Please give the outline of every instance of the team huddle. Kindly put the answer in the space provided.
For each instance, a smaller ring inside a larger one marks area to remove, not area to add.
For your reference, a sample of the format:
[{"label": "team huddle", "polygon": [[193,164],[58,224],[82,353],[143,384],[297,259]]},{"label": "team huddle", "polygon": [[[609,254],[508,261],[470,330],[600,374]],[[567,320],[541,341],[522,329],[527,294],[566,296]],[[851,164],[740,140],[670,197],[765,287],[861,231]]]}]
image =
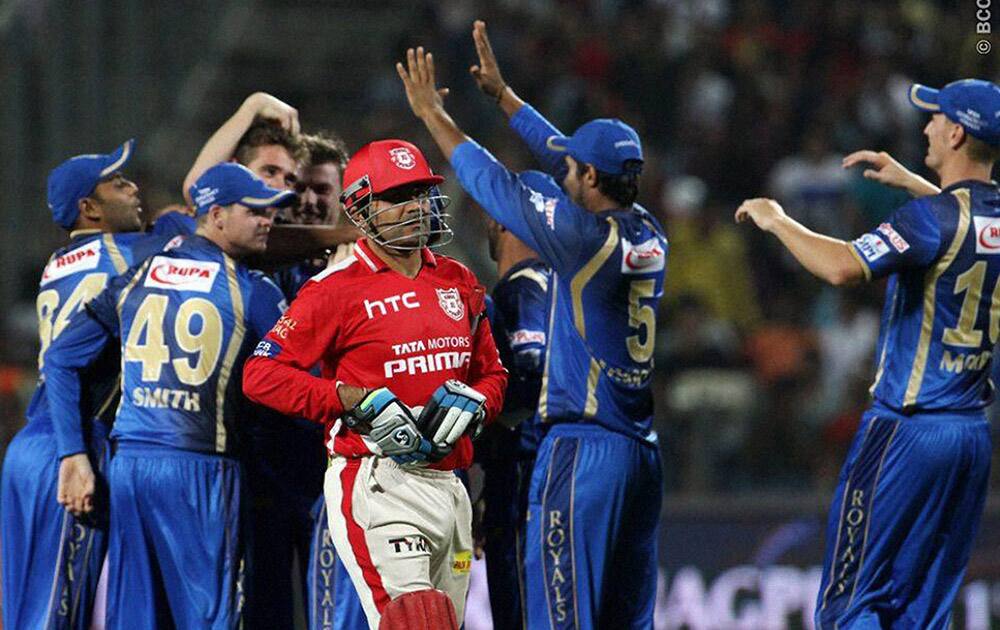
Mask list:
[{"label": "team huddle", "polygon": [[[352,154],[331,134],[303,134],[294,108],[264,93],[255,94],[208,140],[184,181],[185,205],[141,221],[138,188],[123,174],[137,147],[131,140],[112,153],[75,156],[50,171],[47,193],[53,219],[71,238],[44,267],[38,297],[40,378],[23,428],[8,448],[2,479],[2,603],[5,628],[229,628],[292,628],[296,609],[305,610],[310,628],[458,629],[463,623],[473,557],[485,553],[494,628],[652,628],[663,477],[650,387],[658,311],[667,269],[668,241],[656,218],[637,203],[644,156],[638,133],[619,119],[593,119],[567,137],[505,83],[481,21],[472,35],[480,62],[469,70],[483,94],[494,101],[542,168],[514,173],[461,130],[445,109],[431,54],[417,47],[396,68],[413,114],[423,122],[465,192],[487,213],[490,252],[500,277],[490,297],[469,268],[433,250],[453,239],[447,198],[420,148],[402,139],[374,140]],[[857,433],[831,506],[816,627],[946,627],[984,506],[992,443],[983,409],[993,398],[988,363],[1000,329],[1000,261],[984,238],[1000,230],[1000,192],[989,176],[1000,151],[1000,87],[967,79],[936,90],[914,85],[910,102],[929,113],[927,165],[941,177],[941,190],[883,154],[861,150],[844,164],[872,163],[865,176],[910,191],[915,198],[876,229],[849,243],[817,234],[788,217],[772,199],[748,200],[735,216],[775,235],[807,270],[834,285],[889,277],[871,408]],[[474,507],[465,473],[474,462],[484,470],[483,490]],[[103,569],[107,595],[97,597]]]}]

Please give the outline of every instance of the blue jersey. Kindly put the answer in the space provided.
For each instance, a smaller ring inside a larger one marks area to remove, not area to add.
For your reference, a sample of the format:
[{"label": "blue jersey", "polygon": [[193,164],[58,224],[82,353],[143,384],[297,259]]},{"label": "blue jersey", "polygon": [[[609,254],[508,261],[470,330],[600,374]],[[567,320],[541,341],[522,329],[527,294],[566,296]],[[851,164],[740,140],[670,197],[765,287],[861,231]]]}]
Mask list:
[{"label": "blue jersey", "polygon": [[1000,191],[995,184],[969,181],[951,185],[939,194],[909,201],[877,228],[852,242],[852,249],[869,279],[889,276],[876,357],[877,371],[872,391],[876,401],[900,412],[982,409],[992,400],[993,388],[989,378],[992,351],[1000,336]]},{"label": "blue jersey", "polygon": [[[534,170],[515,175],[496,161],[491,154],[471,140],[456,147],[450,161],[464,187],[489,214],[535,251],[552,269],[548,342],[538,406],[542,422],[587,421],[639,439],[650,439],[653,407],[649,381],[652,373],[657,303],[662,295],[667,253],[667,238],[655,219],[641,207],[592,213],[573,203],[552,177]],[[560,133],[528,105],[521,108],[511,122],[540,160],[558,176],[566,172],[560,155],[546,146],[547,137]]]},{"label": "blue jersey", "polygon": [[272,279],[282,292],[287,301],[291,302],[305,283],[318,273],[326,269],[325,259],[322,265],[317,265],[311,260],[300,262],[288,267],[283,268],[271,274]]},{"label": "blue jersey", "polygon": [[491,301],[492,308],[488,310],[495,340],[502,361],[509,371],[509,380],[504,402],[503,417],[510,417],[511,423],[520,427],[520,439],[522,454],[535,452],[538,441],[538,431],[532,420],[536,413],[544,362],[548,309],[547,294],[551,271],[538,259],[529,259],[512,266],[495,286]]},{"label": "blue jersey", "polygon": [[46,379],[61,383],[48,394],[55,422],[59,423],[69,396],[80,390],[76,370],[98,354],[112,337],[121,338],[122,368],[122,398],[111,437],[121,440],[210,453],[232,453],[234,424],[245,402],[240,391],[242,363],[255,344],[278,320],[285,304],[279,290],[266,277],[237,263],[212,242],[200,236],[190,236],[178,247],[153,256],[112,282],[107,290],[87,305],[86,312],[73,320],[73,332],[60,339],[67,355],[74,357],[45,366]]},{"label": "blue jersey", "polygon": [[[40,344],[38,363],[40,372],[52,352],[52,342],[65,332],[73,315],[83,309],[85,304],[101,293],[111,280],[127,270],[132,263],[131,246],[145,235],[138,233],[113,234],[87,230],[73,232],[71,243],[54,252],[44,270],[36,303],[38,316]],[[89,386],[79,399],[75,408],[79,417],[86,423],[97,416],[110,421],[117,395],[118,354],[113,348],[103,353],[89,366],[85,377]],[[27,420],[38,428],[55,428],[59,457],[84,451],[84,432],[80,420],[68,427],[52,427],[46,399],[46,381],[41,378],[27,410]]]}]

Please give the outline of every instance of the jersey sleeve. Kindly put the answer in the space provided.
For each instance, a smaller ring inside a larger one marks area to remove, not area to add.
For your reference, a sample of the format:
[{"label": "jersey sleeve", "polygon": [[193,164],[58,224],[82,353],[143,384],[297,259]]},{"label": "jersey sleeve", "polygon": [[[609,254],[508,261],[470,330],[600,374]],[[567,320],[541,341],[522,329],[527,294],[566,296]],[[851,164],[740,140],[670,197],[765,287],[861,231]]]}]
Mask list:
[{"label": "jersey sleeve", "polygon": [[248,328],[253,334],[255,339],[262,339],[285,312],[288,306],[283,294],[274,282],[263,274],[258,272],[252,272],[252,286],[247,311]]},{"label": "jersey sleeve", "polygon": [[307,283],[293,303],[258,344],[243,370],[243,390],[249,399],[289,416],[302,417],[320,423],[336,420],[344,411],[334,382],[314,376],[309,371],[337,341],[341,326],[337,308],[329,302],[328,289],[318,283]]},{"label": "jersey sleeve", "polygon": [[496,220],[540,255],[543,260],[558,272],[572,272],[583,254],[596,251],[603,243],[610,228],[606,221],[571,202],[551,177],[537,171],[529,171],[516,175],[502,165],[485,149],[473,141],[467,141],[458,146],[452,154],[451,162],[465,190]]},{"label": "jersey sleeve", "polygon": [[861,265],[868,280],[879,278],[904,269],[926,266],[939,256],[942,240],[940,224],[927,198],[913,199],[897,210],[887,221],[851,242],[851,250]]},{"label": "jersey sleeve", "polygon": [[180,212],[172,211],[159,216],[150,229],[150,233],[158,236],[167,237],[167,240],[177,236],[184,236],[194,234],[197,226],[194,218]]},{"label": "jersey sleeve", "polygon": [[528,268],[515,274],[498,297],[502,320],[506,328],[503,332],[506,336],[512,363],[509,367],[511,372],[506,395],[505,410],[535,409],[540,389],[546,341],[547,304],[546,295],[548,278],[543,272]]},{"label": "jersey sleeve", "polygon": [[113,279],[107,288],[71,317],[66,327],[52,342],[46,353],[42,372],[46,385],[45,390],[57,444],[57,454],[59,458],[86,451],[83,433],[83,419],[80,414],[81,388],[81,371],[99,358],[107,344],[119,335],[119,322],[117,314],[117,303],[123,288],[128,285],[137,270],[133,269]]},{"label": "jersey sleeve", "polygon": [[474,389],[485,396],[486,423],[490,423],[498,416],[502,409],[508,376],[507,371],[501,363],[488,318],[485,312],[485,290],[477,284],[470,300],[470,312],[475,323],[467,384]]},{"label": "jersey sleeve", "polygon": [[545,171],[561,181],[566,174],[568,168],[565,161],[566,152],[552,149],[548,144],[548,139],[554,135],[563,136],[562,132],[530,105],[525,103],[511,118],[509,124],[528,146],[533,155],[538,159]]}]

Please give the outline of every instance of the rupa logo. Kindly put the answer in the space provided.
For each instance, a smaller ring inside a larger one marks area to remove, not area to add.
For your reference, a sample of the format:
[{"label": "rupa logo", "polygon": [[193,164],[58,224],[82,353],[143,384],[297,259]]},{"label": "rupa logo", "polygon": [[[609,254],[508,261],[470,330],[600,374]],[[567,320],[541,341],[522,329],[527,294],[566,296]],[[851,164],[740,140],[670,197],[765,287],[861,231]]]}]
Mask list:
[{"label": "rupa logo", "polygon": [[391,161],[398,167],[405,170],[412,170],[416,165],[416,161],[414,156],[407,147],[398,147],[390,150],[389,152]]},{"label": "rupa logo", "polygon": [[976,253],[985,254],[1000,254],[1000,217],[992,217],[974,216],[974,221],[976,232]]},{"label": "rupa logo", "polygon": [[210,292],[215,278],[219,271],[220,266],[218,262],[202,261],[183,259],[176,259],[163,256],[157,256],[151,261],[144,286],[154,288],[173,290],[193,291],[205,293]]},{"label": "rupa logo", "polygon": [[658,239],[654,237],[641,243],[634,245],[628,240],[622,239],[622,255],[621,272],[627,274],[635,274],[659,271],[664,270],[666,258],[665,252]]},{"label": "rupa logo", "polygon": [[77,272],[95,269],[99,263],[102,245],[101,239],[96,239],[85,244],[51,260],[45,268],[40,284],[43,285]]}]

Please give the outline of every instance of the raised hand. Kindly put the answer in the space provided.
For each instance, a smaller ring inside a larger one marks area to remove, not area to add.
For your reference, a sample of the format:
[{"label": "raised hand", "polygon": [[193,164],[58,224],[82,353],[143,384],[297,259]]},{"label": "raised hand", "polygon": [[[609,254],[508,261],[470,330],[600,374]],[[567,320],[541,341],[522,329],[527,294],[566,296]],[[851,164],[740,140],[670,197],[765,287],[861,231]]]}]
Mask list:
[{"label": "raised hand", "polygon": [[904,189],[914,196],[922,196],[936,194],[941,191],[925,179],[907,169],[887,152],[878,152],[870,150],[861,150],[850,154],[844,158],[842,164],[844,168],[850,168],[856,165],[864,163],[870,164],[875,168],[867,168],[863,173],[864,177],[892,187]]},{"label": "raised hand", "polygon": [[437,109],[443,109],[443,97],[449,93],[447,88],[437,89],[433,56],[430,52],[425,52],[423,47],[419,47],[415,50],[411,48],[407,50],[407,63],[405,67],[401,62],[397,62],[396,69],[404,85],[408,101],[414,114],[419,118],[423,118]]},{"label": "raised hand", "polygon": [[294,135],[300,133],[300,126],[297,109],[275,97],[263,92],[256,92],[246,99],[245,106],[253,110],[255,116],[274,121],[281,125],[285,130]]},{"label": "raised hand", "polygon": [[764,198],[753,198],[745,201],[740,205],[735,214],[735,222],[740,223],[752,220],[761,230],[769,232],[773,229],[775,223],[786,215],[783,209],[775,200]]},{"label": "raised hand", "polygon": [[470,66],[470,72],[482,92],[498,102],[507,86],[501,75],[498,65],[487,34],[485,21],[477,20],[473,26],[473,37],[480,64]]}]

